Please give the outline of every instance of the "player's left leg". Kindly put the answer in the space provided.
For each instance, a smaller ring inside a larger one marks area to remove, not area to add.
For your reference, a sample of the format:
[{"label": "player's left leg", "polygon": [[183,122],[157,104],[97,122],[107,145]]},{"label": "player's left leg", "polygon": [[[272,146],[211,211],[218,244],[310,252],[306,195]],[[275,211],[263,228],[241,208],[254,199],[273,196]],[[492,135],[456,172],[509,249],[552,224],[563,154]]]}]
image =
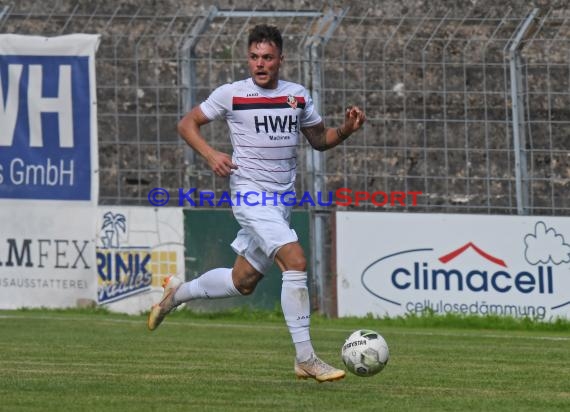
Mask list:
[{"label": "player's left leg", "polygon": [[275,260],[283,272],[283,279],[281,297],[282,310],[296,350],[295,373],[299,379],[313,378],[320,382],[338,380],[344,378],[345,374],[343,370],[337,369],[327,364],[318,358],[314,352],[310,336],[310,304],[307,283],[306,261],[303,250],[297,241],[283,245],[276,253]]}]

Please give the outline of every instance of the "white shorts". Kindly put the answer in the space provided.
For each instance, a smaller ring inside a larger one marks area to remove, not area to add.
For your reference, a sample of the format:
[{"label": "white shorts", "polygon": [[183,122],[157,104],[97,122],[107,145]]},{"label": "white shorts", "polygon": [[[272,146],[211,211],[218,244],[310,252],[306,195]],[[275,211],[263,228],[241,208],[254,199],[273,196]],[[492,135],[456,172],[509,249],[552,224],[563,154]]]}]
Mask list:
[{"label": "white shorts", "polygon": [[290,226],[291,207],[280,204],[272,204],[249,206],[242,203],[238,207],[235,193],[239,190],[242,194],[248,191],[260,192],[262,190],[252,185],[246,186],[242,185],[236,186],[232,185],[232,211],[241,228],[231,246],[235,253],[243,257],[257,270],[263,274],[267,273],[273,262],[278,249],[286,244],[299,241],[296,232]]}]

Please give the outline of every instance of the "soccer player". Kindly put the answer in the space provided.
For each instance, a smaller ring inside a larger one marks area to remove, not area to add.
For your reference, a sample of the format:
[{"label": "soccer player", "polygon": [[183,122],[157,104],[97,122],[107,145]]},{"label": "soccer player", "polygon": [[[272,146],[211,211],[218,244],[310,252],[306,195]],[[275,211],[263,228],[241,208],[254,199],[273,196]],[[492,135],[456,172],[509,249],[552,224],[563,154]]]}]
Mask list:
[{"label": "soccer player", "polygon": [[[250,31],[248,41],[248,66],[251,78],[220,86],[214,90],[208,98],[185,115],[178,124],[178,130],[183,139],[206,160],[213,172],[219,177],[229,177],[234,215],[241,227],[231,246],[237,255],[233,268],[215,268],[186,283],[174,276],[168,277],[163,284],[164,293],[160,302],[152,307],[148,320],[148,328],[153,331],[176,306],[195,299],[212,299],[251,294],[274,261],[282,272],[281,306],[296,350],[294,370],[297,377],[302,379],[313,378],[320,382],[342,379],[346,372],[328,365],[316,356],[310,338],[310,304],[307,285],[307,262],[296,234],[290,227],[291,207],[272,201],[285,192],[293,191],[296,174],[296,148],[301,131],[314,149],[322,151],[335,147],[360,128],[365,121],[365,114],[359,107],[346,108],[344,124],[337,128],[326,127],[306,89],[301,85],[279,79],[279,70],[284,58],[282,51],[283,43],[280,31],[275,26],[257,25]],[[216,119],[223,119],[228,123],[234,156],[216,150],[209,145],[201,133],[200,127]],[[252,207],[236,197],[249,191],[263,195],[269,201]]]}]

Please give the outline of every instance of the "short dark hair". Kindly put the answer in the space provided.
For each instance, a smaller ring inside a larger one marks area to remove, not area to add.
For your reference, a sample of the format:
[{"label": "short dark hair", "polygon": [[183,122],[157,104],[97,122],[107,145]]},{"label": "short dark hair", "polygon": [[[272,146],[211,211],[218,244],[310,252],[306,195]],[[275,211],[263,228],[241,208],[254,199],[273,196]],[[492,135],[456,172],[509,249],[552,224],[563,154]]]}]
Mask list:
[{"label": "short dark hair", "polygon": [[283,49],[283,42],[282,38],[281,33],[277,27],[275,26],[264,24],[259,24],[252,28],[249,33],[248,42],[248,48],[254,43],[261,43],[265,42],[274,43],[281,53]]}]

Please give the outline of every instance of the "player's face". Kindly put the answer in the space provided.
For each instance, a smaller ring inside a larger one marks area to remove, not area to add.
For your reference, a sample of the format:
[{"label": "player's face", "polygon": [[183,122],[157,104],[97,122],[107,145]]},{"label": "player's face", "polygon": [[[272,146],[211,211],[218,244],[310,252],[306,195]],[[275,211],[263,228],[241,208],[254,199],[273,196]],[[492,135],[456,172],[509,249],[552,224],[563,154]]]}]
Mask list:
[{"label": "player's face", "polygon": [[270,89],[276,89],[278,82],[279,70],[283,57],[280,52],[278,47],[272,42],[261,42],[259,43],[252,43],[248,50],[248,65],[251,77],[256,84],[260,87]]}]

